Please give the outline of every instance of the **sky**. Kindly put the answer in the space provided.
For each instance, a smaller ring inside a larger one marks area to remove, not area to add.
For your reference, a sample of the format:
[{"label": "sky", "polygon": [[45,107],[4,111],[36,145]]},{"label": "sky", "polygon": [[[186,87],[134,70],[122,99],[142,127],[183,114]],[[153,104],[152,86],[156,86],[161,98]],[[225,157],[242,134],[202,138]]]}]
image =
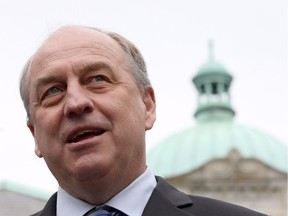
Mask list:
[{"label": "sky", "polygon": [[34,153],[34,141],[26,125],[26,114],[19,95],[19,75],[26,61],[46,38],[52,32],[63,25],[74,24],[97,27],[117,32],[134,42],[141,51],[146,61],[150,78],[155,90],[157,105],[157,120],[152,130],[147,133],[147,151],[172,134],[196,124],[193,116],[197,106],[197,94],[191,80],[198,70],[208,59],[208,40],[214,40],[214,55],[216,60],[225,66],[234,78],[230,91],[232,100],[231,102],[236,112],[235,123],[256,128],[277,138],[284,143],[288,143],[287,125],[288,121],[288,45],[287,41],[288,33],[287,0],[281,0],[176,0],[145,0],[140,1],[130,0],[51,0],[47,1],[33,0],[20,1],[12,0],[0,0],[0,66],[1,70],[0,89],[1,104],[0,109],[0,180],[7,180],[31,186],[51,193],[57,189],[57,184],[42,159],[37,158]]}]

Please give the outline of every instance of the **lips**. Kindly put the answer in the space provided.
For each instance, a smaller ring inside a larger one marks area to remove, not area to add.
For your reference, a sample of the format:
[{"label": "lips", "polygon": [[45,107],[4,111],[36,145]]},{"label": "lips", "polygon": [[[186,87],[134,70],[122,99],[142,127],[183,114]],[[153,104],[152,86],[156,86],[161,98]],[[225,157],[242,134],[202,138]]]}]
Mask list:
[{"label": "lips", "polygon": [[88,139],[93,138],[93,137],[102,135],[105,131],[106,130],[100,129],[83,129],[75,131],[71,132],[67,139],[67,143],[75,143]]}]

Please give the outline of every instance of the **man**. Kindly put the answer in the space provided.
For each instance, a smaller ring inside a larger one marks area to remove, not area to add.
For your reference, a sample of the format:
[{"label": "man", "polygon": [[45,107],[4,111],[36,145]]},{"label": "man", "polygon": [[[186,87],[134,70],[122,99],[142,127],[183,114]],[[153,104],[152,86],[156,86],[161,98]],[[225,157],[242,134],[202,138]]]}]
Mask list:
[{"label": "man", "polygon": [[38,157],[43,157],[47,165],[59,184],[59,190],[50,199],[43,210],[34,215],[76,216],[93,214],[98,215],[94,210],[107,211],[112,208],[118,214],[135,216],[168,215],[208,215],[231,216],[244,215],[263,215],[253,211],[219,201],[186,195],[172,187],[161,178],[156,177],[146,168],[145,149],[145,132],[152,128],[156,117],[154,92],[147,75],[146,67],[141,54],[130,41],[115,33],[105,32],[92,28],[77,26],[67,26],[59,29],[49,37],[29,60],[25,67],[21,78],[20,91],[27,113],[27,125],[35,139],[35,152]]}]

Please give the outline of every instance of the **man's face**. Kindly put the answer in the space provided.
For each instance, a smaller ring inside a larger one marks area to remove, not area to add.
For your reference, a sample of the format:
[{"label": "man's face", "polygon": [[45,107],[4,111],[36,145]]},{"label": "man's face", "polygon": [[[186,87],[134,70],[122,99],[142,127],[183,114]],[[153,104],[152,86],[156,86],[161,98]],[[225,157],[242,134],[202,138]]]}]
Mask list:
[{"label": "man's face", "polygon": [[114,40],[104,34],[88,29],[76,27],[67,27],[53,34],[37,52],[31,63],[30,92],[30,100],[31,120],[28,125],[35,139],[35,151],[38,156],[44,158],[49,168],[63,188],[70,181],[76,180],[83,181],[93,178],[102,178],[107,175],[113,175],[119,178],[124,172],[128,175],[136,175],[132,172],[142,172],[145,167],[145,131],[152,128],[155,118],[155,101],[152,87],[148,88],[148,92],[143,92],[136,86],[127,62],[124,52]]}]

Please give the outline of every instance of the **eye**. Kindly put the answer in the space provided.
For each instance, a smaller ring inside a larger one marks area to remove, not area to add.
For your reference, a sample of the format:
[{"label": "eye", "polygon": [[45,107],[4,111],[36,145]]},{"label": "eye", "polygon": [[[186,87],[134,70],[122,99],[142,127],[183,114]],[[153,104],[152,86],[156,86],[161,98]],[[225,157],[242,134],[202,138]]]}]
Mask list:
[{"label": "eye", "polygon": [[54,86],[46,90],[42,96],[41,97],[42,102],[45,98],[61,93],[63,90],[60,88],[56,86]]},{"label": "eye", "polygon": [[103,85],[101,84],[111,83],[111,80],[106,76],[101,74],[99,75],[95,75],[90,77],[87,82],[88,85],[97,85],[99,87]]},{"label": "eye", "polygon": [[97,82],[107,81],[107,78],[105,76],[101,75],[98,75],[94,77],[93,76],[92,81]]},{"label": "eye", "polygon": [[61,92],[61,90],[57,87],[53,86],[55,87],[53,87],[49,89],[48,88],[47,95],[55,94]]},{"label": "eye", "polygon": [[100,90],[107,89],[108,86],[109,87],[112,82],[109,76],[102,74],[94,74],[90,76],[85,83],[86,86],[92,90],[98,90],[102,89]]}]

